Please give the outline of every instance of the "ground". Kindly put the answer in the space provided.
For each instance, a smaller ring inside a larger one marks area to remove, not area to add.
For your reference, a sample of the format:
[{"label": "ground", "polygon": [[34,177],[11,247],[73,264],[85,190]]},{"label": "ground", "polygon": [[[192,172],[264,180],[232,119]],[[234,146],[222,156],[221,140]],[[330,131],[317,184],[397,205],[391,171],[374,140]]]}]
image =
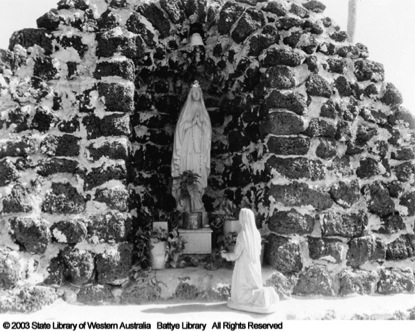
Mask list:
[{"label": "ground", "polygon": [[[334,329],[333,324],[322,320],[378,319],[383,320],[409,318],[411,310],[415,307],[415,295],[400,294],[392,296],[357,296],[341,298],[330,298],[320,297],[312,298],[296,297],[280,302],[276,313],[268,315],[253,314],[235,311],[227,308],[225,303],[209,303],[209,304],[193,302],[177,304],[160,304],[125,306],[93,306],[73,305],[60,300],[36,313],[28,314],[5,314],[0,316],[0,325],[4,327],[4,322],[30,322],[30,324],[45,323],[53,324],[62,323],[80,323],[84,322],[111,323],[117,323],[120,330],[121,323],[127,324],[134,323],[144,323],[151,324],[151,331],[163,331],[183,330],[196,331],[203,331],[202,324],[206,324],[204,331],[235,331],[249,329],[257,324],[278,324],[282,322],[284,330],[298,330],[319,328],[319,330]],[[343,321],[339,325],[335,325],[336,330],[342,330],[353,328],[359,330],[363,327],[367,328],[367,322]],[[372,322],[371,326],[381,331],[402,325],[407,326],[412,323],[405,321],[391,325],[380,322],[376,323]],[[271,331],[279,327],[262,325],[264,331]],[[214,329],[213,323],[221,323],[220,328]],[[158,323],[166,324],[163,329],[156,327]],[[200,324],[199,329],[186,323]],[[306,323],[304,320],[321,320]],[[180,328],[173,328],[176,323],[180,324]],[[82,329],[78,325],[76,330]],[[260,328],[256,325],[255,331]]]}]

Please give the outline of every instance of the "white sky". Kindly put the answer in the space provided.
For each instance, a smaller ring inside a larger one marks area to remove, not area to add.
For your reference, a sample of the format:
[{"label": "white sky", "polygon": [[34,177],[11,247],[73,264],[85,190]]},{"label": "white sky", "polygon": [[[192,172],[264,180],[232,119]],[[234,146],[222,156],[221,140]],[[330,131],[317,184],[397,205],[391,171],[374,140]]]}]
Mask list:
[{"label": "white sky", "polygon": [[[403,96],[403,105],[415,114],[415,64],[414,60],[415,56],[415,0],[358,0],[357,23],[355,41],[362,43],[368,47],[369,51],[369,59],[382,63],[385,69],[385,77],[386,81],[391,82],[399,89]],[[320,0],[327,5],[325,14],[333,19],[346,31],[347,27],[347,22],[348,0]]]},{"label": "white sky", "polygon": [[[358,0],[358,17],[356,37],[356,42],[360,42],[369,47],[370,59],[384,64],[386,75],[386,80],[393,83],[402,93],[404,100],[404,105],[415,114],[415,65],[414,61],[415,55],[415,0]],[[56,8],[57,0],[0,0],[0,48],[8,48],[8,41],[13,31],[36,26],[36,19],[52,8]],[[327,7],[325,13],[341,26],[344,31],[347,26],[347,20],[348,0],[321,0]]]}]

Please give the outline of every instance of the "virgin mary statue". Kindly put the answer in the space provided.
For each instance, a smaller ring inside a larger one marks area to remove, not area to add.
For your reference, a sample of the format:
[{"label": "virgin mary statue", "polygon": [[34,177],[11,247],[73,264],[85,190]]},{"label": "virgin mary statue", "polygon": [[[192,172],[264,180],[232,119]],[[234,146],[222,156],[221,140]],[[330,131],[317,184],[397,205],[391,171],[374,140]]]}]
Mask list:
[{"label": "virgin mary statue", "polygon": [[[210,119],[203,100],[202,91],[197,81],[195,81],[190,90],[186,102],[181,111],[175,131],[171,172],[173,179],[173,195],[176,200],[178,210],[182,211],[203,212],[204,208],[202,197],[207,186],[207,179],[210,173],[210,160],[211,140],[212,132]],[[180,176],[187,171],[191,171],[199,175],[198,181],[192,186],[188,188],[190,196],[190,206],[186,206],[187,203],[181,199],[179,187],[180,185],[180,179],[174,179]]]}]

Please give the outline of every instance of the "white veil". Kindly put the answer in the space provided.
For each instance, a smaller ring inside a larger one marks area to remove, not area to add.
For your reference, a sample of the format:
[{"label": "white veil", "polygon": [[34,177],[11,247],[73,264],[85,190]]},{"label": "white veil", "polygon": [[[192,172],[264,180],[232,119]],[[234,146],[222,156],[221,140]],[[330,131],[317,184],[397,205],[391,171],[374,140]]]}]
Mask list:
[{"label": "white veil", "polygon": [[253,211],[244,207],[240,212],[240,219],[242,227],[242,231],[241,231],[243,239],[250,261],[253,262],[259,261],[260,257],[261,249],[261,237],[255,223],[255,219]]}]

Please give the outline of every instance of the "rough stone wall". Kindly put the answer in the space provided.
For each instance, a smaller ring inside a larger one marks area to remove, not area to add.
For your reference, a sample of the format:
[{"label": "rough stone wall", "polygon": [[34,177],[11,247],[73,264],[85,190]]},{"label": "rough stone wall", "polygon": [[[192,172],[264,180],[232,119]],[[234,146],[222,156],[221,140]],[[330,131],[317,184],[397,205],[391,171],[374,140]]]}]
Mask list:
[{"label": "rough stone wall", "polygon": [[[368,59],[366,46],[348,44],[345,33],[323,14],[325,5],[317,1],[267,1],[245,0],[236,1],[176,0],[170,1],[106,0],[61,0],[57,8],[38,19],[38,29],[25,29],[12,35],[9,51],[0,51],[1,76],[0,159],[0,233],[3,244],[0,254],[2,287],[11,287],[29,275],[36,281],[59,283],[64,280],[80,285],[94,281],[102,283],[127,275],[131,259],[131,246],[136,228],[163,217],[174,209],[174,200],[169,193],[170,167],[174,127],[192,81],[200,80],[213,128],[211,176],[204,200],[208,211],[214,211],[224,197],[255,210],[259,224],[270,233],[266,250],[268,262],[282,274],[276,279],[297,294],[335,294],[414,291],[414,279],[413,270],[415,205],[414,176],[415,119],[401,105],[401,95],[391,83],[384,82],[383,65]],[[189,27],[192,22],[203,23],[205,47],[204,61],[195,67],[195,53],[186,45]]]},{"label": "rough stone wall", "polygon": [[[139,44],[128,46],[128,57],[114,54],[106,43],[104,28],[113,21],[105,16],[113,10],[121,10],[115,1],[111,7],[103,1],[60,1],[57,9],[52,10],[37,20],[38,29],[27,29],[14,33],[10,40],[10,51],[1,50],[0,190],[1,196],[0,215],[1,261],[0,286],[7,288],[19,281],[33,283],[43,282],[60,284],[64,281],[77,285],[93,282],[103,282],[126,276],[130,268],[132,247],[130,240],[132,225],[128,187],[131,125],[130,118],[134,110],[134,64],[131,58],[137,58],[142,49]],[[120,37],[123,42],[131,39]],[[130,36],[132,41],[140,37]]]}]

